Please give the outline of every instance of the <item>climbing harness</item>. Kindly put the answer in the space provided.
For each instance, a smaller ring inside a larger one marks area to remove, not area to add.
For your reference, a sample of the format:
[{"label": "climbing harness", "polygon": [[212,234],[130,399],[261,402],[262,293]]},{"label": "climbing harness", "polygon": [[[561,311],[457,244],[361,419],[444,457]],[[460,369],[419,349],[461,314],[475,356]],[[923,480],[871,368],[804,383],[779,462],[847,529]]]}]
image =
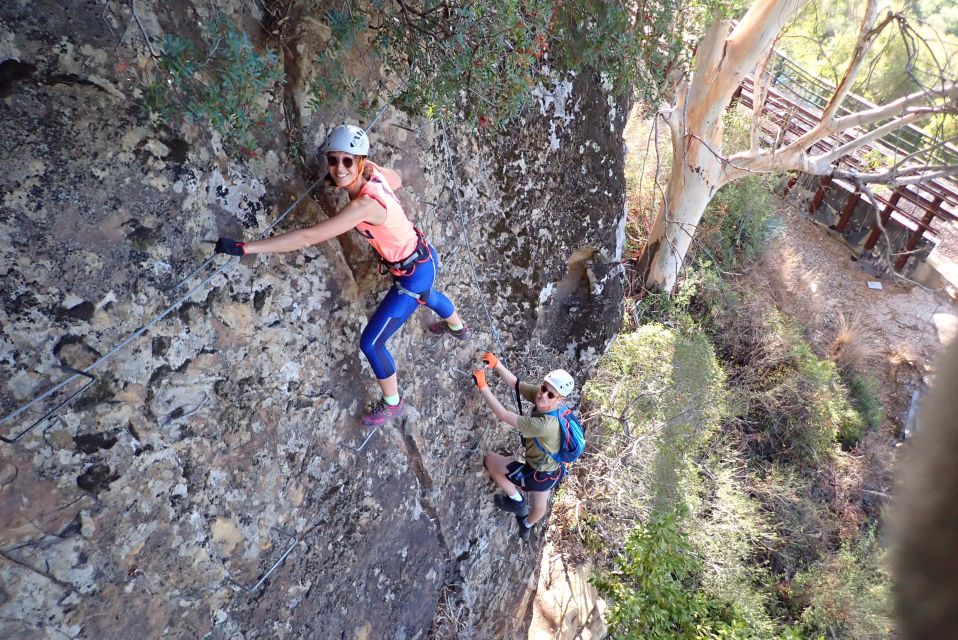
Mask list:
[{"label": "climbing harness", "polygon": [[430,247],[424,235],[418,228],[414,227],[417,237],[417,245],[413,252],[405,258],[399,261],[391,262],[380,256],[380,274],[383,275],[390,273],[394,276],[400,277],[411,276],[415,272],[417,265],[424,263],[431,259]]},{"label": "climbing harness", "polygon": [[399,293],[413,298],[421,305],[427,305],[429,297],[433,290],[431,289],[418,294],[407,289],[397,282],[393,285]]},{"label": "climbing harness", "polygon": [[[413,276],[418,265],[426,262],[432,259],[429,245],[424,235],[418,228],[414,228],[416,232],[418,240],[416,248],[411,255],[400,261],[390,262],[381,257],[380,268],[380,274],[391,273],[395,278]],[[432,288],[420,293],[413,292],[405,287],[396,279],[393,285],[400,294],[406,295],[414,299],[421,305],[426,305],[432,292]]]}]

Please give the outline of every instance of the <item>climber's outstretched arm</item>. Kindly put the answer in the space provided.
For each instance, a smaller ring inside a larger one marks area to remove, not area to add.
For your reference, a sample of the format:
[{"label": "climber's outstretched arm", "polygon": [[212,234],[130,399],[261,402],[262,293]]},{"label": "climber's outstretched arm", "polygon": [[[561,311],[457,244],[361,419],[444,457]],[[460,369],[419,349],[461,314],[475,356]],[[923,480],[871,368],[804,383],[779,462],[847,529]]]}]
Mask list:
[{"label": "climber's outstretched arm", "polygon": [[488,387],[485,377],[485,371],[480,369],[473,372],[473,377],[484,401],[498,418],[510,426],[516,429],[519,416],[515,413],[506,409],[499,401]]},{"label": "climber's outstretched arm", "polygon": [[244,255],[260,253],[276,253],[296,251],[312,245],[327,241],[352,229],[362,222],[368,222],[372,224],[380,224],[385,215],[381,206],[368,196],[361,196],[348,204],[335,215],[312,226],[288,232],[272,237],[245,243],[222,237],[217,241],[215,251],[219,253],[227,253],[233,255]]},{"label": "climber's outstretched arm", "polygon": [[502,380],[511,388],[515,388],[517,382],[517,378],[492,352],[488,352],[483,355],[483,362],[489,367],[494,369]]}]

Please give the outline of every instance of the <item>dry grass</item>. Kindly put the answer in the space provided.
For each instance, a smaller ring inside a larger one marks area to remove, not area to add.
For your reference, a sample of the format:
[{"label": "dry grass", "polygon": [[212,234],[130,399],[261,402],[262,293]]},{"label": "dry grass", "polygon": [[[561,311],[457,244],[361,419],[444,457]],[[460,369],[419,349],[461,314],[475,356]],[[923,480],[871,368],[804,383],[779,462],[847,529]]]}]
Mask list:
[{"label": "dry grass", "polygon": [[841,311],[836,318],[837,331],[835,336],[828,345],[826,349],[826,356],[834,362],[843,372],[852,373],[859,373],[864,371],[872,365],[878,356],[878,350],[867,337],[867,328],[860,313],[853,314],[850,318]]},{"label": "dry grass", "polygon": [[822,274],[818,268],[805,264],[798,250],[780,238],[768,250],[761,254],[755,269],[750,270],[746,278],[753,287],[751,295],[754,296],[760,292],[779,308],[789,310],[789,314],[805,326],[813,326],[822,320],[824,309],[818,294]]},{"label": "dry grass", "polygon": [[889,356],[888,362],[895,368],[902,367],[906,367],[917,370],[922,360],[917,356],[910,344],[903,344],[895,348]]},{"label": "dry grass", "polygon": [[446,585],[441,592],[435,615],[428,636],[429,640],[471,640],[476,637],[469,610],[462,601],[461,597]]}]

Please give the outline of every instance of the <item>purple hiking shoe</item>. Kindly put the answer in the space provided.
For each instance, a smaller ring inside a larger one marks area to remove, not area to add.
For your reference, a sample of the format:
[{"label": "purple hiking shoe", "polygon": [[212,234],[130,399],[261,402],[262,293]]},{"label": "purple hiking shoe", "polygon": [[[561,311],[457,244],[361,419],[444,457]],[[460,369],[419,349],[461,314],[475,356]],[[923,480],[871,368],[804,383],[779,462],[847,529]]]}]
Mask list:
[{"label": "purple hiking shoe", "polygon": [[380,400],[374,404],[370,410],[362,416],[361,421],[364,426],[371,427],[380,426],[391,420],[403,417],[407,411],[407,405],[403,399],[396,405],[389,405],[384,398],[380,398]]},{"label": "purple hiking shoe", "polygon": [[521,515],[517,514],[516,516],[518,527],[518,536],[520,540],[525,542],[529,541],[532,527],[525,525],[525,517]]},{"label": "purple hiking shoe", "polygon": [[465,341],[471,337],[471,332],[465,324],[460,330],[452,330],[445,321],[440,320],[429,325],[428,330],[434,335],[440,336],[444,334],[449,334],[461,341]]}]

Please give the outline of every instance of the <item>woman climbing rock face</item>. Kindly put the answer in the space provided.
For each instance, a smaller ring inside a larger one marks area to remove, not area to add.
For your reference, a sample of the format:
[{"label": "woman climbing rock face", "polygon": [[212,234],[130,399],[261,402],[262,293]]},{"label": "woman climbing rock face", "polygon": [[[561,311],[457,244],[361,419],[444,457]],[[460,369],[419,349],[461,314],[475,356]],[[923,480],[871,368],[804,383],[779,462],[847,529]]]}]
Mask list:
[{"label": "woman climbing rock face", "polygon": [[368,160],[369,140],[362,128],[343,124],[333,129],[320,149],[329,170],[329,177],[335,187],[347,191],[350,201],[333,216],[310,227],[247,243],[222,237],[217,240],[215,251],[239,256],[258,253],[290,252],[334,238],[352,229],[360,233],[380,255],[384,270],[392,274],[394,283],[362,332],[360,345],[373,370],[383,396],[361,418],[365,426],[377,426],[405,414],[407,406],[399,391],[395,362],[386,348],[387,342],[403,325],[419,305],[429,306],[441,319],[428,327],[436,336],[447,332],[460,340],[467,340],[469,334],[453,304],[446,296],[432,289],[439,268],[436,252],[408,219],[395,192],[401,185],[401,177],[396,171],[378,166]]}]

